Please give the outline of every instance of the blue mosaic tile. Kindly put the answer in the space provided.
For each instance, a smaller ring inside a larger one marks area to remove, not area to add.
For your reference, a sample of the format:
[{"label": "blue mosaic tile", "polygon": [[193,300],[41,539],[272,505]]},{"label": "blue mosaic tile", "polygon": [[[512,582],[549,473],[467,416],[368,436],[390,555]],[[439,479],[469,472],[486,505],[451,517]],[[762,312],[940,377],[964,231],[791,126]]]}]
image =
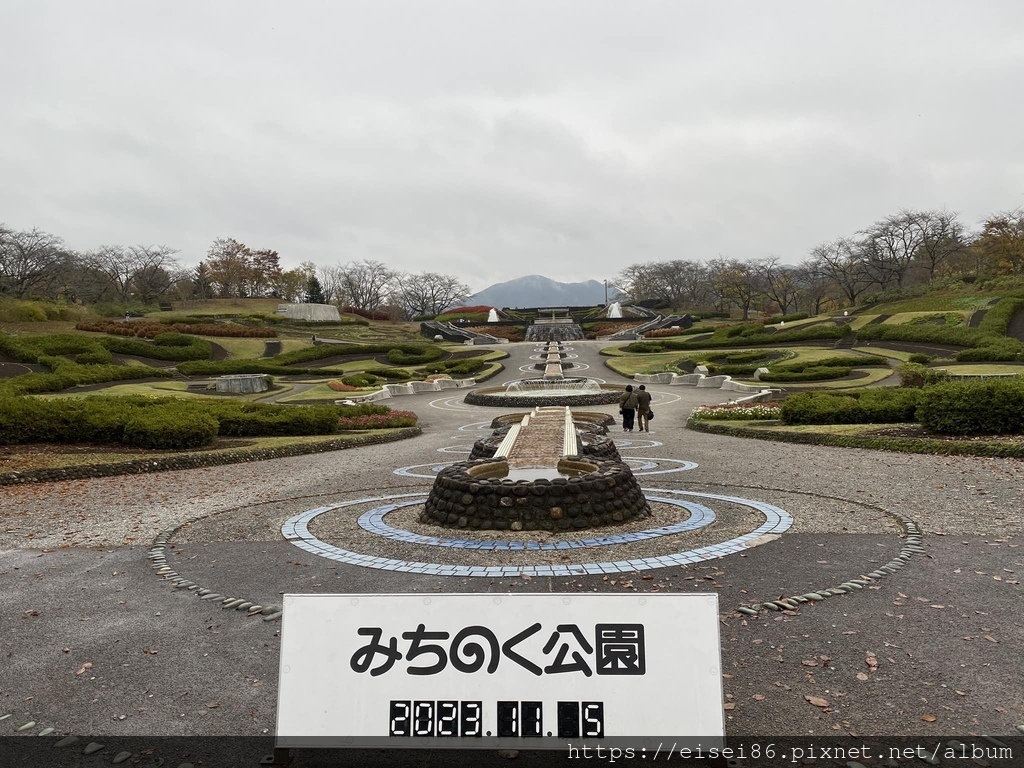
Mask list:
[{"label": "blue mosaic tile", "polygon": [[[592,573],[616,573],[693,563],[716,558],[746,549],[741,543],[769,533],[782,533],[792,525],[792,517],[785,511],[766,503],[723,495],[653,488],[654,492],[725,500],[756,509],[765,515],[765,523],[755,530],[728,541],[677,554],[615,562],[545,566],[472,566],[413,563],[391,558],[382,558],[350,552],[320,541],[308,531],[306,524],[324,512],[349,506],[377,501],[382,499],[365,499],[309,510],[286,521],[281,528],[282,535],[294,545],[315,555],[364,567],[434,575],[515,576],[523,573],[562,576]],[[392,528],[383,519],[386,513],[413,504],[422,503],[423,494],[403,494],[397,497],[409,500],[381,506],[360,517],[360,525],[374,533],[403,542],[431,545],[444,541],[444,546],[488,551],[559,550],[611,545],[640,541],[698,528],[715,520],[715,513],[705,506],[681,501],[675,498],[647,498],[687,508],[691,518],[678,524],[640,532],[578,541],[546,543],[528,542],[479,542],[463,539],[444,539],[416,534]]]}]

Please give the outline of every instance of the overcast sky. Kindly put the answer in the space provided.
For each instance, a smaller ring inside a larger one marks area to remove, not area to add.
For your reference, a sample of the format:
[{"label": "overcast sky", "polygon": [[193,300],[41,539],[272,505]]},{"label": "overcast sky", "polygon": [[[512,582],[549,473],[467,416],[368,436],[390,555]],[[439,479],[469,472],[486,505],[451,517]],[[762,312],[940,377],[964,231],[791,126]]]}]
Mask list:
[{"label": "overcast sky", "polygon": [[756,2],[473,0],[207,2],[2,0],[4,33],[0,77],[0,221],[15,229],[45,228],[79,250],[115,243],[163,244],[177,248],[184,264],[195,265],[218,236],[280,251],[285,267],[378,259],[399,270],[460,274],[472,289],[536,272],[566,282],[611,278],[629,263],[666,259],[752,258],[773,254],[797,264],[817,242],[852,233],[901,208],[949,208],[971,227],[989,213],[1024,206],[1024,4],[1018,0],[889,2]]}]

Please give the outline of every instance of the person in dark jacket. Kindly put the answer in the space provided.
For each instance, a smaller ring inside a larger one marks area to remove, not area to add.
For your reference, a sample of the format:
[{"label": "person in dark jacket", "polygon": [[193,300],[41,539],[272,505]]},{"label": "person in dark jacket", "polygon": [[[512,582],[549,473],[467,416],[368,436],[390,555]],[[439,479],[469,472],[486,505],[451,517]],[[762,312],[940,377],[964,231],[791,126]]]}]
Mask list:
[{"label": "person in dark jacket", "polygon": [[637,419],[638,431],[650,433],[648,415],[652,398],[651,394],[646,390],[645,385],[641,384],[636,393],[638,402],[637,409]]},{"label": "person in dark jacket", "polygon": [[633,385],[627,385],[619,400],[619,409],[622,416],[623,432],[633,432],[635,415],[638,402],[637,396],[633,389]]}]

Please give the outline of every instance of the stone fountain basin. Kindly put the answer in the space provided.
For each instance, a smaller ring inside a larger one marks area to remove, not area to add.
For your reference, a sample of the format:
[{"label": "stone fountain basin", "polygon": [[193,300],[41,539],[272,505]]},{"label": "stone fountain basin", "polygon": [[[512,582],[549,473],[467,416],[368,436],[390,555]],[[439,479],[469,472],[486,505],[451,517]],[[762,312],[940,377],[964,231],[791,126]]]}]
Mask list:
[{"label": "stone fountain basin", "polygon": [[501,387],[496,387],[471,390],[465,397],[464,402],[471,405],[523,408],[530,408],[538,406],[565,406],[576,407],[619,403],[619,398],[624,390],[622,386],[600,385],[598,392],[584,393],[570,390],[560,391],[546,391],[542,390],[510,392]]},{"label": "stone fountain basin", "polygon": [[650,514],[650,508],[630,468],[621,461],[600,459],[589,456],[569,456],[560,460],[555,468],[546,468],[547,475],[533,479],[515,479],[505,459],[481,459],[453,464],[438,474],[420,517],[421,522],[451,528],[491,530],[558,530],[594,528],[614,525]]}]

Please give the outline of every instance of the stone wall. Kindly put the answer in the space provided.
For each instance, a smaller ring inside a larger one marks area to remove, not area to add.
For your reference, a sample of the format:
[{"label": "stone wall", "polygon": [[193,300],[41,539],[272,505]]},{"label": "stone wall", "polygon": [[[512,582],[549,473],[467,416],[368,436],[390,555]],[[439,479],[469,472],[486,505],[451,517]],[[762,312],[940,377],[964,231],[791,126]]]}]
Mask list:
[{"label": "stone wall", "polygon": [[629,467],[621,462],[579,457],[567,457],[567,461],[592,466],[594,470],[577,477],[561,477],[550,480],[515,481],[505,478],[474,476],[470,471],[500,470],[506,462],[500,459],[483,459],[457,463],[444,469],[437,477],[420,518],[421,522],[449,528],[491,530],[579,530],[614,525],[651,514],[650,507]]}]

